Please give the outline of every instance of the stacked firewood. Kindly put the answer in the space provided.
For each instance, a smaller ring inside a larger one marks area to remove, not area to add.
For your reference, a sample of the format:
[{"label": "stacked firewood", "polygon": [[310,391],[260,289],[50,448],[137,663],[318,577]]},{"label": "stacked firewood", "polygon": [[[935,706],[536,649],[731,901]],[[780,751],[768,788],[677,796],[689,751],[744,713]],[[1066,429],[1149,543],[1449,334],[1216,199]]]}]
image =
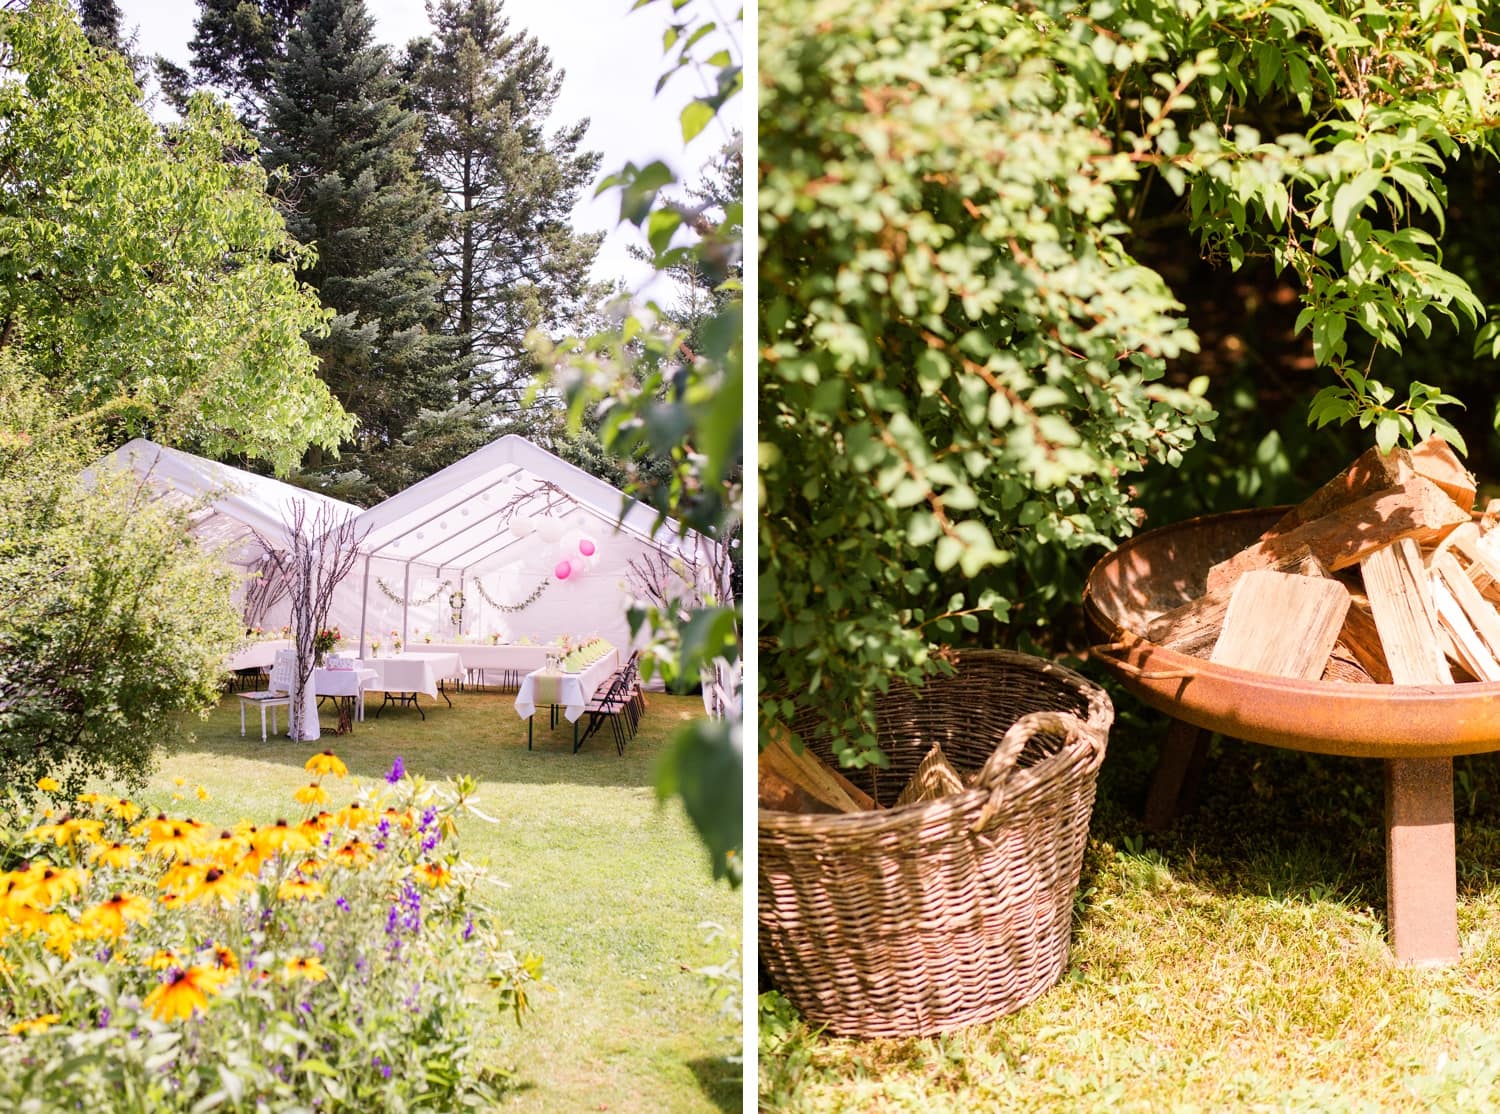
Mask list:
[{"label": "stacked firewood", "polygon": [[1412,450],[1370,451],[1285,516],[1252,545],[1209,569],[1206,594],[1151,621],[1144,634],[1157,645],[1222,664],[1280,676],[1352,683],[1445,684],[1466,681],[1500,681],[1500,553],[1500,500],[1475,519],[1476,484],[1446,443],[1433,437]]},{"label": "stacked firewood", "polygon": [[[798,750],[781,739],[773,739],[759,757],[758,795],[761,808],[801,813],[825,813],[871,811],[881,807],[877,802],[808,750]],[[896,801],[897,806],[936,799],[969,787],[948,761],[939,744],[934,744]]]}]

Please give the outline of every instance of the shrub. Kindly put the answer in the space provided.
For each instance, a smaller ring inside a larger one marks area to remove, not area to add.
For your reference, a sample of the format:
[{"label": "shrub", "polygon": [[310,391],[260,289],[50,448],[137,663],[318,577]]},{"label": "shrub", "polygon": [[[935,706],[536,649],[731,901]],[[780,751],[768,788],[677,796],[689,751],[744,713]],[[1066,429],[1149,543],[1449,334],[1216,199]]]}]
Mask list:
[{"label": "shrub", "polygon": [[309,759],[310,783],[297,791],[301,820],[217,830],[185,817],[143,816],[130,800],[94,793],[64,801],[5,833],[0,851],[9,870],[0,877],[0,1030],[0,1106],[13,1110],[74,1108],[119,1111],[458,1109],[493,1097],[498,1079],[473,1070],[469,1035],[476,985],[488,979],[502,1007],[520,1013],[541,961],[509,954],[473,898],[480,873],[458,856],[454,818],[466,805],[472,781],[443,792],[393,768],[387,789],[335,804],[322,782],[345,771],[328,752]]},{"label": "shrub", "polygon": [[1176,460],[1210,412],[1197,396],[1160,383],[1166,360],[1196,345],[1161,277],[1134,262],[1110,218],[1131,165],[1101,140],[1087,90],[1047,59],[1037,22],[1005,5],[934,4],[865,6],[826,2],[795,3],[762,25],[760,450],[763,655],[762,724],[785,723],[804,705],[833,722],[844,762],[880,761],[865,696],[942,668],[930,646],[977,626],[981,612],[1007,619],[1031,566],[1043,567],[1055,548],[1097,545],[1126,531],[1134,519],[1125,477],[1152,460]]},{"label": "shrub", "polygon": [[189,533],[191,507],[176,506],[133,478],[100,469],[84,483],[79,473],[100,451],[95,441],[59,417],[45,388],[5,359],[0,367],[0,779],[13,786],[31,786],[42,774],[60,776],[75,792],[89,775],[137,784],[163,746],[181,733],[182,712],[203,712],[216,703],[225,657],[240,634],[240,618],[231,600],[235,582],[230,568]]},{"label": "shrub", "polygon": [[[1460,151],[1495,154],[1493,20],[1483,5],[1330,0],[1030,1],[1011,5],[955,0],[869,5],[842,0],[790,0],[762,19],[760,160],[761,722],[769,731],[809,708],[829,724],[845,763],[877,761],[869,696],[944,668],[938,647],[972,637],[986,617],[1009,639],[1047,621],[1077,582],[1065,552],[1109,544],[1138,523],[1131,474],[1179,467],[1210,417],[1208,376],[1183,374],[1198,341],[1161,275],[1135,258],[1153,240],[1156,258],[1188,254],[1233,270],[1263,259],[1292,286],[1301,303],[1292,331],[1306,334],[1323,382],[1305,385],[1313,425],[1355,424],[1383,447],[1437,433],[1462,446],[1459,432],[1437,409],[1459,401],[1443,387],[1409,379],[1404,395],[1375,377],[1377,352],[1400,354],[1444,324],[1474,327],[1486,308],[1463,278],[1443,262],[1447,167]],[[1255,461],[1236,460],[1236,487],[1261,483],[1289,460],[1279,438],[1262,440]],[[1481,352],[1500,355],[1500,325],[1477,330]]]}]

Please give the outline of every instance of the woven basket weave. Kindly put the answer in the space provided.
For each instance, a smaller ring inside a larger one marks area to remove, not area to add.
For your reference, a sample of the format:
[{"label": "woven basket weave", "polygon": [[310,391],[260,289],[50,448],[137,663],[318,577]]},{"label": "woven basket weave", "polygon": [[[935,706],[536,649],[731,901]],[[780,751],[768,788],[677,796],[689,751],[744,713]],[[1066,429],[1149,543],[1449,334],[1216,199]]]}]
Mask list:
[{"label": "woven basket weave", "polygon": [[[877,701],[878,739],[891,768],[843,772],[884,805],[890,806],[935,741],[961,775],[982,771],[974,787],[933,801],[855,814],[803,815],[763,810],[759,811],[759,955],[771,981],[809,1021],[846,1036],[885,1037],[934,1034],[1001,1016],[1027,1004],[1057,982],[1067,961],[1072,910],[1100,766],[1114,712],[1103,690],[1070,670],[1033,657],[1003,651],[964,651],[955,676],[929,680],[919,692],[895,691]],[[835,765],[829,741],[797,726],[806,747]]]}]

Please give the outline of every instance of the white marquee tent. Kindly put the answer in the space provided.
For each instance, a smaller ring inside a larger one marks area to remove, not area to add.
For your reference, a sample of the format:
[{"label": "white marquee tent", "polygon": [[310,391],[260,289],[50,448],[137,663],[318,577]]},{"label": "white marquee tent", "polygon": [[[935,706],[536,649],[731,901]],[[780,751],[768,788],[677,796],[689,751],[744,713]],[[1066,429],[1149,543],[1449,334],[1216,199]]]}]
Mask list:
[{"label": "white marquee tent", "polygon": [[[265,555],[260,538],[278,547],[287,545],[287,521],[299,505],[310,522],[321,508],[338,518],[354,517],[361,550],[353,570],[337,590],[330,621],[365,652],[373,638],[387,642],[393,629],[407,642],[498,639],[548,641],[558,636],[600,634],[622,648],[631,642],[626,609],[651,579],[680,596],[689,585],[713,592],[714,544],[691,532],[678,536],[674,522],[656,526],[654,512],[608,484],[518,436],[505,436],[369,510],[142,439],[131,441],[100,463],[130,469],[160,492],[158,497],[198,505],[191,515],[194,535],[249,574]],[[287,621],[284,601],[255,621],[272,628]]]},{"label": "white marquee tent", "polygon": [[184,507],[198,505],[190,514],[193,535],[207,548],[220,550],[231,565],[247,571],[257,566],[265,552],[257,534],[278,547],[288,544],[287,523],[295,508],[301,505],[309,522],[321,507],[338,516],[360,514],[360,507],[269,478],[138,438],[127,443],[100,462],[100,466],[132,472],[156,492],[155,497]]},{"label": "white marquee tent", "polygon": [[621,647],[631,642],[626,609],[642,588],[642,572],[649,564],[668,580],[698,584],[713,563],[710,543],[691,532],[679,537],[672,522],[655,527],[655,513],[608,484],[517,435],[508,434],[358,516],[361,558],[337,595],[333,618],[346,634],[357,634],[362,647],[397,630],[405,642],[450,641],[456,634],[472,640],[549,640],[559,635],[601,635]]}]

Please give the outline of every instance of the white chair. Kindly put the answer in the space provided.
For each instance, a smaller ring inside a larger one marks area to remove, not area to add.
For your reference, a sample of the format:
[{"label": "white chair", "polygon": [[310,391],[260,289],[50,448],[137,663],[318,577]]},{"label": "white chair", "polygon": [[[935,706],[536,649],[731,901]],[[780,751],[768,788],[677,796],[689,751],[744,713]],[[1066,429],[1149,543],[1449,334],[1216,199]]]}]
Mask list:
[{"label": "white chair", "polygon": [[277,651],[269,677],[268,688],[264,691],[237,694],[240,700],[241,736],[246,736],[246,705],[254,705],[260,710],[262,742],[267,742],[266,713],[269,708],[271,715],[271,734],[279,733],[276,709],[283,706],[287,708],[290,721],[291,690],[296,661],[295,650]]}]

